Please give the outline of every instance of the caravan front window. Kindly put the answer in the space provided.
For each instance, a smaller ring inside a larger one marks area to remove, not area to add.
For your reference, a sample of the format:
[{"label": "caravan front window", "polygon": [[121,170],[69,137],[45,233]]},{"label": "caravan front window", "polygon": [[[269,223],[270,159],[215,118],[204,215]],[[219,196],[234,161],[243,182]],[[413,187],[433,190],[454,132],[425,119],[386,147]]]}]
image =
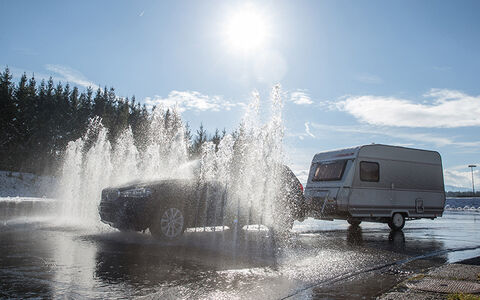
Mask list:
[{"label": "caravan front window", "polygon": [[336,181],[341,179],[343,175],[347,162],[347,160],[337,160],[334,161],[321,162],[317,164],[314,176],[312,180],[315,181]]}]

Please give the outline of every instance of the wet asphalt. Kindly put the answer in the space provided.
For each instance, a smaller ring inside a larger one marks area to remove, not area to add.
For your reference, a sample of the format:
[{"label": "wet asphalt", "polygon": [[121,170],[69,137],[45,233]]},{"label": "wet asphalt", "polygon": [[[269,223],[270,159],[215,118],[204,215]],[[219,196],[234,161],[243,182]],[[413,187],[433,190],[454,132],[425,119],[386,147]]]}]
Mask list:
[{"label": "wet asphalt", "polygon": [[358,227],[351,227],[344,221],[318,221],[310,219],[296,224],[288,237],[276,237],[270,232],[254,226],[238,235],[229,230],[186,232],[180,240],[166,243],[155,240],[148,233],[120,232],[100,224],[88,227],[70,225],[66,222],[46,217],[22,217],[3,221],[0,225],[0,298],[60,298],[79,299],[92,298],[128,299],[132,298],[159,299],[193,298],[208,299],[372,299],[388,290],[412,274],[447,263],[480,256],[480,212],[445,212],[444,217],[434,220],[417,220],[408,222],[402,232],[391,232],[385,224],[363,223]]}]

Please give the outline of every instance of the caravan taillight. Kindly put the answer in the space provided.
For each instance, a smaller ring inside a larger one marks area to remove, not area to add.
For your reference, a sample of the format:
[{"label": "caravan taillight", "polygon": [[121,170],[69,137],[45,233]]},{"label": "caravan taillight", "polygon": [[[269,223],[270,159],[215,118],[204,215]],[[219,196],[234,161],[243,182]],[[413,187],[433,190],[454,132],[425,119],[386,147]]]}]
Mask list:
[{"label": "caravan taillight", "polygon": [[303,194],[304,191],[304,188],[302,184],[300,182],[300,188]]}]

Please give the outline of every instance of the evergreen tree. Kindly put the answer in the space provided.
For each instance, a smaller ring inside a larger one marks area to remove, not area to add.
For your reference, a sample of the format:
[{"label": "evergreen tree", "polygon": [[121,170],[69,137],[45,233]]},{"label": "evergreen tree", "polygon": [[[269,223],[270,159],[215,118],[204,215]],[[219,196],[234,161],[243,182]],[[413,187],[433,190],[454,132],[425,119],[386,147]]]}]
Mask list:
[{"label": "evergreen tree", "polygon": [[204,143],[208,140],[207,133],[203,126],[203,124],[201,124],[199,128],[196,132],[196,136],[193,142],[192,148],[191,155],[193,158],[197,158],[201,153],[201,148]]},{"label": "evergreen tree", "polygon": [[[56,167],[61,161],[61,155],[69,141],[77,139],[84,134],[90,119],[97,116],[102,118],[102,122],[109,132],[109,137],[112,142],[125,129],[130,126],[132,130],[135,144],[141,153],[145,150],[149,137],[148,135],[155,107],[151,110],[137,102],[134,95],[130,100],[117,97],[114,88],[97,89],[96,94],[90,87],[81,93],[78,87],[58,82],[56,86],[51,76],[47,81],[42,80],[38,86],[34,76],[28,79],[26,74],[22,75],[17,84],[12,83],[12,76],[7,66],[0,76],[0,169],[15,171],[25,171],[37,173],[48,172],[53,173]],[[201,153],[202,145],[209,140],[213,142],[218,150],[218,145],[226,133],[225,128],[220,135],[218,128],[210,140],[202,123],[193,138],[189,123],[184,125],[177,108],[161,111],[162,128],[166,129],[165,133],[167,137],[173,139],[184,138],[191,158],[197,158]],[[235,138],[235,148],[241,150],[241,131],[234,134]]]},{"label": "evergreen tree", "polygon": [[27,77],[25,72],[21,77],[17,87],[16,88],[14,93],[16,105],[16,117],[14,125],[16,127],[17,133],[15,143],[20,148],[19,151],[23,151],[29,134],[28,129],[28,117],[26,113],[28,109],[28,88]]},{"label": "evergreen tree", "polygon": [[79,117],[78,123],[81,124],[85,124],[87,123],[89,118],[93,117],[93,103],[92,105],[93,98],[92,100],[93,91],[91,87],[87,87],[86,93],[82,93],[79,98],[79,109],[78,111],[79,115],[78,119]]},{"label": "evergreen tree", "polygon": [[164,123],[165,121],[164,127],[168,129],[169,127],[170,129],[171,123],[170,125],[171,121],[170,110],[168,107],[167,109],[164,116]]},{"label": "evergreen tree", "polygon": [[6,67],[4,72],[0,73],[0,149],[0,167],[4,169],[11,169],[13,164],[14,163],[9,151],[16,132],[15,124],[16,118],[16,104],[13,97],[14,87],[12,81],[12,75],[11,75],[8,67]]},{"label": "evergreen tree", "polygon": [[1,142],[0,146],[6,143],[10,140],[12,132],[12,128],[14,125],[14,121],[16,114],[16,106],[13,97],[13,92],[14,88],[11,80],[12,76],[9,71],[8,66],[0,75],[0,125],[3,130],[0,133]]},{"label": "evergreen tree", "polygon": [[93,115],[92,117],[96,116],[103,117],[105,110],[106,100],[103,96],[102,94],[102,90],[99,88],[98,88],[95,96],[93,102]]},{"label": "evergreen tree", "polygon": [[188,121],[185,125],[184,135],[185,143],[186,143],[189,154],[192,152],[192,135],[190,127]]},{"label": "evergreen tree", "polygon": [[211,140],[215,145],[215,151],[218,151],[218,147],[222,137],[221,137],[218,129],[216,129],[215,132],[214,136],[211,139]]},{"label": "evergreen tree", "polygon": [[112,140],[113,140],[124,130],[128,127],[129,122],[130,108],[128,99],[120,99],[117,101],[117,105],[115,111],[115,121],[112,127],[110,128],[111,132]]}]

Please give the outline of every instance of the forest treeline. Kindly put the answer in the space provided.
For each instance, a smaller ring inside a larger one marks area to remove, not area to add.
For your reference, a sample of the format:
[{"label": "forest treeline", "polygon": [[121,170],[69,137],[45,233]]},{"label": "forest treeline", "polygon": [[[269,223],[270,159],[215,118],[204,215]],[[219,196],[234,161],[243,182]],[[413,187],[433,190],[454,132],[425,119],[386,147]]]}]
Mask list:
[{"label": "forest treeline", "polygon": [[[0,75],[0,170],[27,172],[39,174],[54,174],[58,167],[68,142],[83,136],[88,126],[90,118],[100,117],[104,126],[108,129],[110,141],[114,141],[119,134],[130,125],[134,137],[141,137],[155,108],[151,110],[137,102],[133,95],[130,99],[116,96],[114,88],[99,88],[95,91],[90,87],[81,92],[78,87],[59,82],[55,83],[51,77],[48,81],[42,80],[38,83],[33,76],[28,78],[26,74],[22,75],[18,83],[12,81],[12,75],[7,67]],[[202,144],[209,140],[218,145],[225,132],[215,131],[214,135],[209,135],[202,125],[192,134],[187,122],[185,135],[188,145],[188,149],[190,157],[196,157],[199,153]],[[165,110],[165,120],[169,120],[170,110]]]},{"label": "forest treeline", "polygon": [[447,191],[446,193],[446,197],[457,197],[461,198],[470,197],[480,197],[480,192],[476,191],[474,195],[472,191],[466,191],[462,192],[458,191]]}]

